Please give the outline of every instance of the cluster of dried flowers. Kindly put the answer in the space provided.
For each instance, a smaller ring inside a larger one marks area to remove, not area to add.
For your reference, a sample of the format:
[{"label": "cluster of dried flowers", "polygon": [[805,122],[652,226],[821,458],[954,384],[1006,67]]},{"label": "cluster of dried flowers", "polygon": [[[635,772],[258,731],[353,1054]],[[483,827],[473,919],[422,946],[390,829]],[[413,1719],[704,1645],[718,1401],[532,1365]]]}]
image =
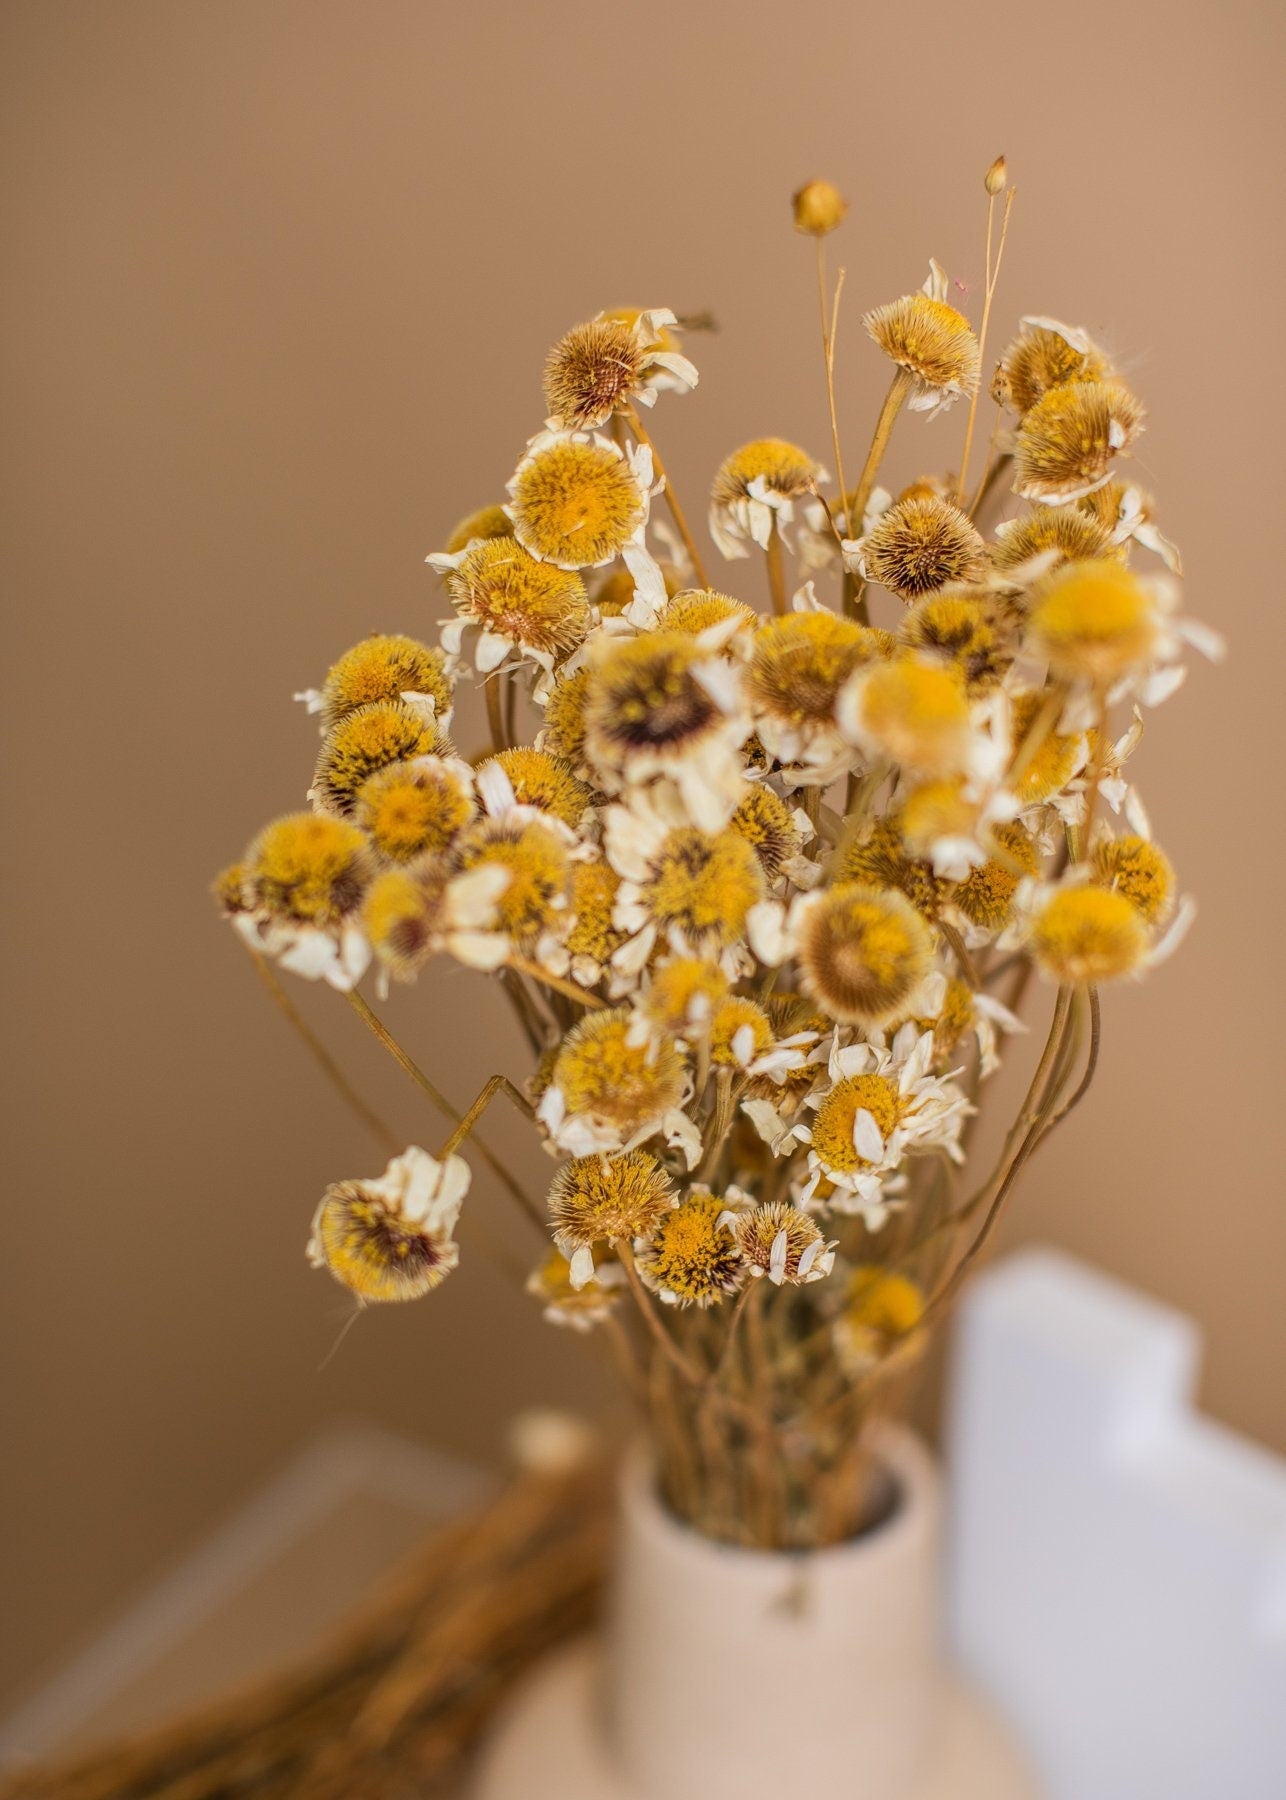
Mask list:
[{"label": "cluster of dried flowers", "polygon": [[[980,332],[951,302],[943,272],[863,319],[893,376],[856,486],[845,486],[833,374],[839,289],[828,289],[823,242],[846,208],[828,182],[795,196],[796,228],[815,239],[836,484],[809,452],[775,437],[744,444],[723,461],[710,487],[709,535],[727,560],[763,557],[769,613],[717,589],[643,422],[643,409],[698,382],[669,310],[604,312],[563,337],[545,365],[546,427],[525,446],[504,501],[470,516],[433,557],[453,610],[438,643],[376,635],[353,647],[305,699],[323,734],[306,810],[269,824],[218,886],[232,923],[258,957],[342,990],[420,1083],[445,1104],[355,989],[364,976],[410,982],[436,954],[496,975],[512,1003],[533,1062],[525,1083],[495,1076],[435,1157],[411,1147],[380,1178],[337,1182],[319,1204],[309,1254],[365,1302],[410,1299],[435,1287],[458,1262],[454,1231],[470,1176],[460,1151],[493,1093],[507,1092],[560,1162],[538,1220],[553,1242],[528,1283],[553,1323],[607,1331],[649,1418],[671,1502],[708,1533],[741,1541],[804,1544],[845,1536],[861,1517],[867,1437],[970,1269],[1026,1159],[1086,1090],[1098,1050],[1098,984],[1139,975],[1169,951],[1188,916],[1130,775],[1145,712],[1176,690],[1185,647],[1219,648],[1177,605],[1178,557],[1121,465],[1142,425],[1141,405],[1082,329],[1027,317],[994,368],[996,423],[976,491],[966,487],[991,306],[1013,197],[1000,162],[987,173],[987,279]],[[1033,968],[1054,988],[1046,1045],[997,1165],[967,1196],[956,1191],[969,1122]],[[927,474],[895,495],[876,484],[897,416],[960,402],[969,414],[958,473]],[[449,737],[457,681],[483,685],[492,742],[466,760]],[[986,522],[1007,487],[1009,517]]]}]

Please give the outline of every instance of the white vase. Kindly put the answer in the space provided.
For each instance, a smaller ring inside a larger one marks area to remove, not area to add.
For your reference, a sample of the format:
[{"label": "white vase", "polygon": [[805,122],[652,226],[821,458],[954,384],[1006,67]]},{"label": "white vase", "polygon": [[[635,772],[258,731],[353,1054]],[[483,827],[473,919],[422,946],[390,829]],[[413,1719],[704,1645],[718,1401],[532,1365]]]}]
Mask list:
[{"label": "white vase", "polygon": [[1037,1790],[999,1724],[950,1672],[938,1647],[939,1482],[931,1457],[909,1432],[889,1429],[880,1450],[898,1496],[887,1519],[852,1542],[812,1553],[767,1552],[726,1546],[701,1537],[661,1506],[643,1455],[627,1460],[621,1483],[621,1533],[607,1628],[602,1641],[583,1641],[542,1665],[518,1692],[483,1750],[474,1800],[791,1800],[797,1795],[854,1800],[1036,1800]]}]

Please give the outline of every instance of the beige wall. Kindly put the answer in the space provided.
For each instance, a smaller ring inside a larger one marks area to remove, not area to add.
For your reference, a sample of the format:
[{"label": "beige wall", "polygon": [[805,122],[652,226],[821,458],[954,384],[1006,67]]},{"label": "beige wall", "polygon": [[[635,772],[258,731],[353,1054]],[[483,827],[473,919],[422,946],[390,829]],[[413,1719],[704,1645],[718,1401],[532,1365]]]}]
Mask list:
[{"label": "beige wall", "polygon": [[[1159,830],[1204,907],[1191,947],[1147,988],[1112,996],[1102,1077],[1092,1103],[1032,1169],[1009,1235],[1053,1238],[1199,1315],[1210,1331],[1206,1396],[1215,1412],[1286,1451],[1281,943],[1281,443],[1280,10],[1269,2],[1037,8],[830,5],[449,7],[380,0],[9,0],[0,15],[4,156],[8,664],[5,730],[10,1150],[4,1240],[4,1561],[12,1606],[6,1677],[27,1677],[330,1417],[357,1411],[485,1453],[520,1400],[609,1391],[491,1270],[466,1224],[464,1269],[430,1305],[364,1318],[323,1373],[343,1301],[300,1255],[313,1200],[327,1179],[372,1168],[372,1155],[271,1012],[203,888],[263,819],[301,801],[315,738],[289,696],[370,628],[430,631],[441,605],[421,561],[462,511],[493,499],[541,411],[536,372],[549,341],[603,304],[713,308],[723,334],[696,344],[702,389],[658,419],[683,488],[696,498],[720,454],[770,430],[825,448],[808,249],[788,231],[787,195],[803,177],[831,174],[853,198],[840,381],[849,442],[867,431],[883,374],[856,311],[920,282],[928,254],[978,280],[981,170],[1003,148],[1020,191],[1001,316],[1043,310],[1088,324],[1116,346],[1152,409],[1139,464],[1188,556],[1192,610],[1228,631],[1234,655],[1164,710],[1140,760]],[[491,1070],[503,1021],[474,978],[444,969],[395,1004],[396,1022],[458,1098]],[[437,1131],[334,998],[307,990],[300,1001],[410,1137]],[[896,469],[951,457],[956,418],[899,430]],[[500,1197],[479,1181],[474,1215],[519,1241]],[[494,1136],[538,1176],[543,1160],[500,1118]]]}]

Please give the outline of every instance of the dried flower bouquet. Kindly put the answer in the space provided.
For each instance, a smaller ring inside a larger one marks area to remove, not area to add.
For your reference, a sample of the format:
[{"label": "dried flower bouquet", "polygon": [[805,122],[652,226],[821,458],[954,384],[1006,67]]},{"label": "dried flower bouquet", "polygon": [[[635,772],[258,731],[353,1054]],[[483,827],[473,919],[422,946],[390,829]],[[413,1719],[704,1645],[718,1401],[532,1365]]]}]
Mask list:
[{"label": "dried flower bouquet", "polygon": [[[643,418],[696,388],[683,325],[668,309],[600,313],[555,344],[545,367],[546,427],[526,444],[502,502],[469,516],[432,557],[452,609],[436,646],[400,634],[363,639],[305,696],[323,734],[306,810],[269,823],[217,885],[222,904],[280,1002],[298,1019],[271,965],[331,984],[455,1125],[434,1153],[406,1148],[379,1177],[336,1181],[318,1205],[308,1254],[365,1304],[423,1296],[453,1271],[472,1149],[552,1241],[527,1283],[551,1323],[608,1336],[647,1422],[665,1496],[702,1533],[743,1544],[805,1547],[850,1536],[875,1504],[869,1441],[984,1248],[1024,1163],[1086,1093],[1098,1057],[1101,983],[1140,976],[1172,948],[1189,917],[1129,771],[1146,714],[1182,682],[1185,646],[1217,655],[1219,642],[1178,610],[1177,555],[1122,466],[1144,418],[1141,405],[1085,331],[1045,317],[1023,319],[990,378],[996,419],[975,485],[969,481],[988,328],[1014,195],[1000,159],[987,173],[986,282],[976,331],[935,262],[924,288],[867,312],[863,326],[892,376],[855,484],[847,485],[834,372],[840,289],[828,281],[824,245],[846,210],[831,184],[813,181],[794,198],[796,229],[814,238],[834,481],[807,451],[773,436],[742,445],[715,472],[708,533],[724,559],[762,558],[767,613],[719,590]],[[502,983],[528,1060],[523,1080],[497,1073],[466,1113],[453,1110],[357,990],[364,977],[411,982],[433,955],[448,955]],[[1034,969],[1051,995],[1041,1052],[995,1166],[962,1187],[969,1127]],[[936,414],[963,403],[958,473],[929,473],[894,495],[877,484],[890,439],[904,414]],[[540,1206],[477,1136],[479,1117],[498,1092],[522,1109],[558,1166]],[[449,738],[457,680],[483,686],[491,743],[467,760]]]}]

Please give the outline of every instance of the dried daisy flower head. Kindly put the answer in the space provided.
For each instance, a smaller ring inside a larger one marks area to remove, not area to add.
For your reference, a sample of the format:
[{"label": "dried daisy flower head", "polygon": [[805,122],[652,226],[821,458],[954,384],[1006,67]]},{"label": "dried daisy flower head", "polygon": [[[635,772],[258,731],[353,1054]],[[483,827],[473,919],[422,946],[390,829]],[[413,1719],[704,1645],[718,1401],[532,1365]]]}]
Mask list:
[{"label": "dried daisy flower head", "polygon": [[1017,645],[1014,622],[993,596],[984,591],[961,588],[927,596],[908,611],[899,634],[900,641],[923,654],[939,657],[956,667],[970,698],[993,689],[1002,679],[1014,660]]},{"label": "dried daisy flower head", "polygon": [[1081,381],[1050,388],[1023,416],[1016,435],[1014,455],[1015,490],[1027,498],[1061,505],[1089,494],[1108,479],[1114,457],[1129,448],[1143,426],[1143,408],[1126,387],[1116,381]]},{"label": "dried daisy flower head", "polygon": [[980,577],[987,561],[983,540],[963,511],[935,495],[906,498],[889,508],[858,546],[857,557],[861,573],[909,603],[953,583],[968,583]]},{"label": "dried daisy flower head", "polygon": [[475,814],[472,774],[468,765],[454,758],[427,756],[392,763],[366,779],[357,792],[353,821],[368,835],[372,847],[381,857],[396,863],[406,863],[426,854],[446,852]]},{"label": "dried daisy flower head", "polygon": [[307,1254],[313,1266],[326,1269],[362,1303],[410,1301],[436,1288],[458,1264],[459,1252],[452,1234],[471,1180],[467,1162],[455,1155],[440,1162],[415,1146],[393,1159],[380,1179],[343,1181],[327,1188],[315,1216]]},{"label": "dried daisy flower head", "polygon": [[458,521],[446,540],[445,553],[452,556],[460,554],[476,541],[512,536],[512,522],[505,507],[499,503],[494,503],[466,515]]},{"label": "dried daisy flower head", "polygon": [[623,1008],[588,1013],[565,1037],[555,1059],[549,1083],[537,1111],[555,1145],[579,1155],[598,1150],[619,1150],[629,1139],[651,1137],[665,1126],[668,1116],[679,1108],[685,1085],[685,1061],[676,1046],[636,1033],[632,1013]]},{"label": "dried daisy flower head", "polygon": [[1026,939],[1037,966],[1047,976],[1063,984],[1091,984],[1120,978],[1141,969],[1147,958],[1150,944],[1146,922],[1140,911],[1124,893],[1111,888],[1087,884],[1073,884],[1056,888],[1037,909]]},{"label": "dried daisy flower head", "polygon": [[551,431],[575,431],[597,428],[635,402],[651,405],[656,397],[655,374],[664,371],[673,387],[694,388],[698,380],[696,368],[673,347],[669,329],[677,323],[670,309],[652,309],[638,312],[631,321],[605,313],[572,329],[552,348],[545,363],[544,388]]},{"label": "dried daisy flower head", "polygon": [[1033,600],[1030,616],[1031,635],[1057,674],[1103,684],[1149,659],[1157,639],[1157,624],[1152,595],[1138,576],[1113,558],[1099,558],[1068,564],[1049,577]]},{"label": "dried daisy flower head", "polygon": [[828,1243],[813,1219],[790,1204],[780,1202],[755,1208],[735,1218],[736,1241],[749,1276],[757,1278],[767,1277],[774,1286],[801,1285],[821,1280],[830,1273],[834,1263],[835,1245]]},{"label": "dried daisy flower head", "polygon": [[947,302],[947,276],[935,261],[922,290],[869,311],[863,321],[866,331],[891,360],[906,374],[908,388],[907,405],[913,410],[937,413],[976,390],[980,374],[979,343],[967,318]]},{"label": "dried daisy flower head", "polygon": [[1022,319],[1020,333],[1004,351],[993,378],[991,392],[997,404],[1024,414],[1050,390],[1071,382],[1102,381],[1110,375],[1109,363],[1084,331],[1049,318],[1029,317]]},{"label": "dried daisy flower head", "polygon": [[452,691],[442,652],[403,635],[373,635],[356,644],[331,667],[320,690],[307,690],[296,697],[306,702],[309,711],[320,714],[323,731],[328,730],[359,708],[377,702],[408,698],[421,704],[445,729],[451,721]]},{"label": "dried daisy flower head", "polygon": [[451,754],[451,745],[431,715],[415,705],[402,700],[388,700],[358,705],[327,732],[317,759],[309,795],[315,804],[328,812],[348,816],[356,812],[361,791],[370,777],[391,765],[424,756],[445,756]]},{"label": "dried daisy flower head", "polygon": [[1151,926],[1165,921],[1174,907],[1175,871],[1167,855],[1148,839],[1134,832],[1114,837],[1108,832],[1096,842],[1093,863],[1095,880],[1124,896]]},{"label": "dried daisy flower head", "polygon": [[747,540],[766,550],[775,532],[792,522],[795,501],[814,492],[825,472],[805,451],[781,438],[763,438],[747,443],[727,457],[719,467],[710,492],[709,532],[724,556],[733,559],[748,556]]},{"label": "dried daisy flower head", "polygon": [[549,1217],[556,1244],[570,1260],[572,1285],[578,1285],[594,1271],[593,1247],[649,1238],[667,1212],[678,1204],[678,1196],[663,1165],[650,1153],[635,1149],[614,1156],[592,1155],[574,1158],[559,1169],[550,1188],[548,1198]]},{"label": "dried daisy flower head", "polygon": [[901,892],[856,881],[844,881],[797,901],[789,926],[803,989],[829,1016],[841,1022],[878,1027],[903,1013],[932,966],[934,945],[930,928]]},{"label": "dried daisy flower head", "polygon": [[357,926],[357,915],[375,866],[365,834],[344,820],[311,811],[281,817],[263,829],[249,846],[240,865],[235,906],[225,887],[224,905],[240,935],[254,952],[275,957],[282,966],[308,979],[323,979],[342,990],[352,987],[365,971],[371,952]]},{"label": "dried daisy flower head", "polygon": [[648,516],[652,476],[650,455],[643,447],[628,455],[607,439],[597,436],[551,433],[534,439],[509,485],[514,536],[533,558],[569,571],[602,566],[632,548],[646,559],[641,532]]},{"label": "dried daisy flower head", "polygon": [[705,1310],[735,1295],[744,1283],[747,1271],[734,1228],[734,1219],[722,1199],[700,1186],[692,1188],[677,1207],[662,1214],[650,1235],[635,1246],[638,1271],[646,1285],[666,1304]]},{"label": "dried daisy flower head", "polygon": [[591,614],[583,582],[577,573],[534,558],[511,535],[475,541],[458,555],[429,558],[446,572],[448,591],[459,618],[443,632],[443,642],[453,654],[460,655],[466,630],[475,638],[474,659],[480,672],[487,675],[513,655],[526,656],[549,672],[581,644],[591,624]]}]

